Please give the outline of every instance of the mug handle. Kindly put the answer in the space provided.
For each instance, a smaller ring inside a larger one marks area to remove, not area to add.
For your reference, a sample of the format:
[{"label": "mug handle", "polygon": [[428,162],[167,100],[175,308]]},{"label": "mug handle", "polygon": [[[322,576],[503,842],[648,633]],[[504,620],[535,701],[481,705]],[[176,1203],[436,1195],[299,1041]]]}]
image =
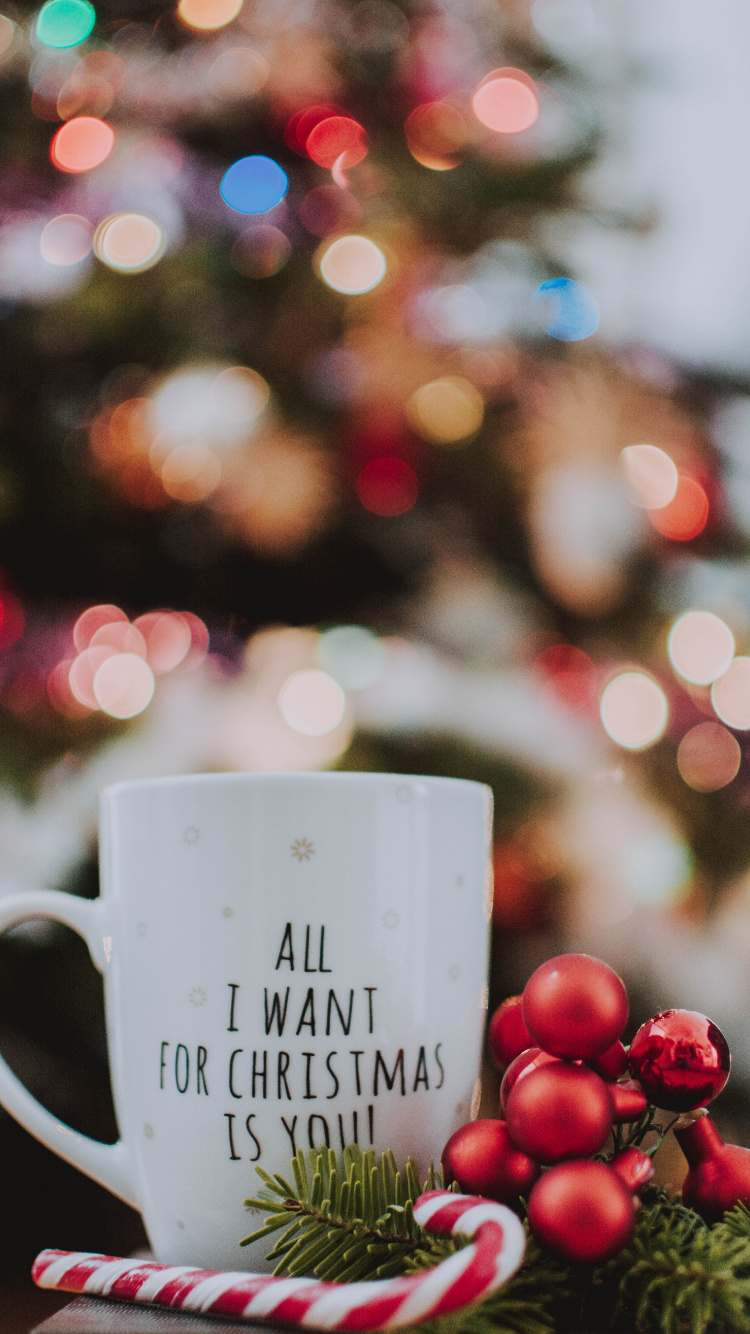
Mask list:
[{"label": "mug handle", "polygon": [[[136,1209],[140,1207],[133,1187],[130,1152],[122,1141],[109,1145],[73,1130],[41,1105],[29,1092],[0,1056],[0,1102],[15,1119],[42,1143]],[[107,962],[103,934],[103,900],[88,900],[57,891],[33,891],[0,898],[0,933],[29,918],[48,917],[67,925],[84,938],[96,968],[103,973]]]}]

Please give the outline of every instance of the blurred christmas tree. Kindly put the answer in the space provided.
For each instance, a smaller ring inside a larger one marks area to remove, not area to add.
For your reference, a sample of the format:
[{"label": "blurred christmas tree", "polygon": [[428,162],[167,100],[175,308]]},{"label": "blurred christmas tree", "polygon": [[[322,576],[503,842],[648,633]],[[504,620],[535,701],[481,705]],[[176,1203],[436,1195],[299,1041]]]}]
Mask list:
[{"label": "blurred christmas tree", "polygon": [[[176,13],[140,0],[50,0],[41,12],[0,14],[3,163],[0,227],[0,564],[1,890],[46,883],[96,893],[90,850],[97,788],[115,778],[202,768],[310,768],[326,764],[460,775],[491,782],[496,798],[497,1000],[561,941],[603,952],[642,983],[645,1005],[661,987],[709,1010],[749,1068],[750,1046],[735,1017],[744,975],[742,886],[726,898],[695,969],[695,925],[750,861],[745,740],[749,728],[747,538],[738,516],[747,399],[721,403],[723,388],[684,377],[656,356],[596,344],[596,300],[566,272],[564,219],[585,207],[578,183],[597,152],[600,95],[544,41],[583,7],[569,1],[413,3],[402,0],[181,0]],[[74,948],[50,932],[3,942],[9,1013],[4,1050],[21,1030],[41,1043],[51,992]],[[81,1069],[43,1085],[46,1048],[25,1077],[74,1124]],[[74,986],[60,1013],[56,1048],[79,1050],[88,1019]],[[119,1249],[79,1221],[64,1244]],[[32,1211],[17,1247],[40,1246]],[[89,1196],[44,1155],[44,1170]],[[92,1099],[106,1086],[102,1051]]]}]

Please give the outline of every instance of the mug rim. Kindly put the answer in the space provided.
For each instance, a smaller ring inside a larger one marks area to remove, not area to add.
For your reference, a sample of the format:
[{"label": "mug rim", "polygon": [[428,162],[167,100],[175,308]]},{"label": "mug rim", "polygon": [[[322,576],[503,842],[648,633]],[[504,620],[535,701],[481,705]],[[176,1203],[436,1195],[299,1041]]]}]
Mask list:
[{"label": "mug rim", "polygon": [[480,781],[455,777],[372,771],[274,771],[240,772],[228,771],[170,775],[123,780],[108,785],[100,791],[102,797],[144,789],[195,786],[268,785],[282,785],[290,780],[311,786],[346,783],[398,779],[423,783],[431,787],[459,787],[475,789],[492,794],[492,787]]}]

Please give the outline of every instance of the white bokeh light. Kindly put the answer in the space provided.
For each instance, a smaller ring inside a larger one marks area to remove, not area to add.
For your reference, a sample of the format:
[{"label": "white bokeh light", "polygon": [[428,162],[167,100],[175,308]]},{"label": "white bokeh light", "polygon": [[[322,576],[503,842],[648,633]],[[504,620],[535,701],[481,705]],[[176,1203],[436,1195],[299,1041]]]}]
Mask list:
[{"label": "white bokeh light", "polygon": [[622,673],[610,681],[603,692],[600,703],[600,714],[602,723],[609,736],[619,745],[627,749],[636,750],[644,748],[656,742],[664,732],[668,716],[668,706],[666,696],[658,683],[644,673],[631,671]]},{"label": "white bokeh light", "polygon": [[342,720],[345,711],[346,697],[340,685],[326,672],[315,668],[299,670],[290,676],[280,690],[278,700],[280,712],[285,721],[292,729],[308,736],[321,736],[334,730]]},{"label": "white bokeh light", "polygon": [[696,610],[691,610],[682,615],[672,627],[668,641],[668,653],[673,666],[680,676],[693,684],[708,685],[726,672],[734,655],[735,643],[733,634],[723,620],[711,612]]}]

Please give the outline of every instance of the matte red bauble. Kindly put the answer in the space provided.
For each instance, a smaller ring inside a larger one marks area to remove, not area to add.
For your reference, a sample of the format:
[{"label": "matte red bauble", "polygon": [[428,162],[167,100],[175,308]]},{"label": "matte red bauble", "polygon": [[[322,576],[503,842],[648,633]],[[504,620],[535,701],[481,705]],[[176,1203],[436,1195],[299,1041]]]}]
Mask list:
[{"label": "matte red bauble", "polygon": [[629,1190],[634,1193],[650,1181],[654,1174],[655,1169],[652,1159],[646,1152],[635,1146],[629,1146],[614,1157],[610,1163],[610,1167],[620,1178]]},{"label": "matte red bauble", "polygon": [[606,963],[585,954],[567,954],[548,960],[532,974],[523,992],[523,1018],[536,1045],[557,1057],[588,1060],[606,1051],[623,1033],[628,1015],[628,1000],[624,983]]},{"label": "matte red bauble", "polygon": [[612,1121],[616,1124],[628,1123],[636,1121],[642,1116],[646,1109],[647,1101],[643,1090],[637,1081],[631,1080],[620,1083],[609,1084],[609,1088],[613,1106]]},{"label": "matte red bauble", "polygon": [[499,1070],[505,1070],[518,1055],[534,1045],[524,1022],[522,1012],[522,997],[518,995],[506,999],[493,1014],[488,1031],[488,1042],[490,1053]]},{"label": "matte red bauble", "polygon": [[750,1150],[739,1146],[724,1144],[710,1116],[706,1114],[687,1127],[674,1131],[690,1166],[682,1188],[683,1203],[697,1212],[710,1224],[719,1221],[727,1211],[741,1202],[750,1208]]},{"label": "matte red bauble", "polygon": [[682,1112],[704,1107],[722,1091],[729,1077],[731,1058],[726,1040],[716,1025],[700,1013],[681,1009],[671,1009],[656,1015],[638,1030],[629,1051],[630,1070],[642,1085],[648,1101],[663,1109]]},{"label": "matte red bauble", "polygon": [[512,1141],[532,1158],[543,1164],[553,1164],[567,1158],[587,1157],[597,1152],[604,1144],[612,1123],[612,1105],[609,1086],[588,1068],[555,1061],[520,1077],[513,1086],[507,1100],[506,1118]]},{"label": "matte red bauble", "polygon": [[532,1234],[554,1253],[574,1263],[595,1263],[607,1259],[619,1252],[632,1235],[635,1215],[633,1196],[616,1173],[606,1164],[587,1161],[576,1161],[558,1165],[544,1174],[533,1188],[528,1201],[528,1221]]},{"label": "matte red bauble", "polygon": [[521,1195],[525,1197],[539,1174],[539,1166],[512,1143],[505,1121],[484,1119],[464,1125],[450,1137],[443,1150],[442,1163],[446,1187],[456,1180],[464,1193],[482,1195],[505,1204],[516,1205]]},{"label": "matte red bauble", "polygon": [[628,1069],[628,1054],[621,1041],[617,1040],[612,1046],[599,1055],[588,1059],[587,1064],[604,1079],[614,1081],[624,1075]]},{"label": "matte red bauble", "polygon": [[508,1067],[501,1082],[500,1099],[501,1109],[504,1115],[507,1105],[507,1101],[511,1090],[521,1076],[531,1072],[543,1065],[557,1062],[558,1058],[551,1056],[537,1047],[532,1047],[515,1058]]}]

